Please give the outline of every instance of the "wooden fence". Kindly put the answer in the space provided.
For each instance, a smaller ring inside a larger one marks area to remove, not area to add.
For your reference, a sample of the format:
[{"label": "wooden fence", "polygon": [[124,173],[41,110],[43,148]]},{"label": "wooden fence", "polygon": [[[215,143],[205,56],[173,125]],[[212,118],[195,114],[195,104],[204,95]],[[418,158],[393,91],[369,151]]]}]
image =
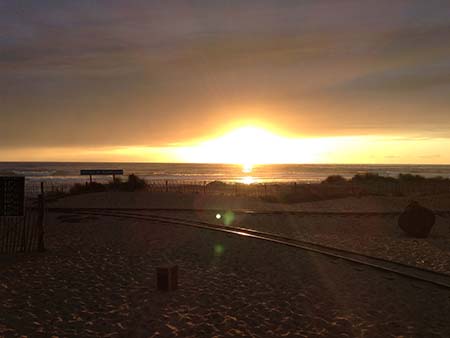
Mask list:
[{"label": "wooden fence", "polygon": [[41,231],[40,222],[41,215],[38,209],[26,209],[24,215],[25,216],[18,216],[0,217],[0,254],[10,254],[22,252],[30,252],[39,251],[43,243],[41,243],[43,235]]},{"label": "wooden fence", "polygon": [[[152,192],[164,192],[193,193],[213,195],[245,196],[260,197],[275,196],[281,194],[292,193],[317,192],[321,194],[349,196],[354,195],[382,195],[405,196],[412,196],[420,194],[426,194],[431,195],[435,194],[448,193],[450,190],[450,184],[446,182],[432,182],[428,181],[420,183],[412,182],[371,182],[361,183],[349,182],[342,184],[336,184],[328,183],[323,185],[316,182],[259,182],[257,179],[255,183],[250,184],[246,184],[242,181],[230,182],[223,183],[214,181],[172,180],[145,180],[146,184],[145,190]],[[46,182],[45,186],[46,200],[52,200],[62,197],[70,193],[70,188],[74,185],[70,183],[61,184]],[[27,201],[35,202],[36,198],[41,192],[41,188],[39,184],[35,183],[33,185],[27,184],[26,190]],[[114,186],[105,186],[105,189],[115,190]]]},{"label": "wooden fence", "polygon": [[22,216],[0,216],[0,254],[28,253],[37,251],[41,252],[45,250],[44,245],[44,233],[45,211],[44,183],[40,183],[38,190],[35,187],[25,186],[25,208]]}]

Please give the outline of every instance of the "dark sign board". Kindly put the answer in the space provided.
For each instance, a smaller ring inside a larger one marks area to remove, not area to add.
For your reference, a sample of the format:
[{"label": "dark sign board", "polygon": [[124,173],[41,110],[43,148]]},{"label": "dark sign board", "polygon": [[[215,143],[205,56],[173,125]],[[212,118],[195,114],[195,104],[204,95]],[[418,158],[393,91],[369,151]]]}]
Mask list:
[{"label": "dark sign board", "polygon": [[116,169],[106,170],[95,169],[93,170],[80,170],[80,175],[123,175],[123,170],[114,170]]},{"label": "dark sign board", "polygon": [[25,182],[25,177],[15,176],[0,177],[0,216],[23,216],[24,212]]}]

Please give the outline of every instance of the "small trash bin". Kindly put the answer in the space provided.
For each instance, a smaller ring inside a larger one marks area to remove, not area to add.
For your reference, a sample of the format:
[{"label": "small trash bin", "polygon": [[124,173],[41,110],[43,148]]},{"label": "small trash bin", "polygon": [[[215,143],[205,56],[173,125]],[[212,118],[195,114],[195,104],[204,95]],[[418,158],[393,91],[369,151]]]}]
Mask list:
[{"label": "small trash bin", "polygon": [[172,291],[177,289],[178,285],[178,265],[167,265],[165,266],[157,267],[156,272],[157,270],[157,289],[161,291]]}]

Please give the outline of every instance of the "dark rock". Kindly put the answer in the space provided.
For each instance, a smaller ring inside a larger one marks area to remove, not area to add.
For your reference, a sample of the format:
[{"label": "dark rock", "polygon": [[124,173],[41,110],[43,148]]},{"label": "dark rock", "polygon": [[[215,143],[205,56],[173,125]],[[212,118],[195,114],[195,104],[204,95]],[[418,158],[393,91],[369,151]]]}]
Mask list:
[{"label": "dark rock", "polygon": [[427,238],[435,222],[435,216],[432,210],[421,206],[418,202],[414,201],[407,206],[405,210],[400,216],[398,222],[399,227],[408,235],[413,237],[420,238]]}]

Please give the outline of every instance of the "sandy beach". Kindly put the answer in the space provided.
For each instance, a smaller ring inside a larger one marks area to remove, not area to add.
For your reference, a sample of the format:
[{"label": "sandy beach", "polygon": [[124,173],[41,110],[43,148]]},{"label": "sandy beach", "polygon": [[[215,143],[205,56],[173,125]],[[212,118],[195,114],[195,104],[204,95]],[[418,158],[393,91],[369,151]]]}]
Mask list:
[{"label": "sandy beach", "polygon": [[[72,208],[156,208],[171,209],[170,216],[222,224],[253,229],[282,235],[298,239],[348,250],[432,270],[450,275],[450,218],[441,216],[436,218],[436,223],[429,237],[425,239],[415,239],[406,236],[397,224],[398,215],[388,213],[401,213],[410,202],[411,198],[399,197],[369,196],[358,198],[353,197],[330,200],[292,204],[270,203],[264,202],[257,198],[205,195],[201,194],[151,193],[146,192],[122,193],[98,193],[68,197],[51,204],[52,207]],[[450,195],[434,195],[415,198],[422,204],[435,211],[450,211]],[[249,209],[262,212],[281,211],[299,211],[319,213],[311,215],[293,215],[271,214],[263,215],[234,212],[233,211]],[[227,223],[226,217],[216,220],[217,212],[224,216],[231,213],[233,219]],[[165,214],[170,211],[151,211],[152,214]],[[184,211],[191,208],[202,210],[200,211]],[[327,215],[327,213],[342,213],[342,215]]]},{"label": "sandy beach", "polygon": [[137,192],[104,192],[75,195],[60,199],[49,204],[50,207],[71,208],[140,208],[203,209],[242,210],[249,209],[261,211],[301,211],[324,212],[402,212],[412,199],[433,210],[450,210],[450,194],[408,197],[374,196],[352,197],[300,203],[273,203],[265,202],[257,197],[203,194],[199,193],[155,192],[135,191]]},{"label": "sandy beach", "polygon": [[[315,214],[307,215],[234,213],[225,210],[221,213],[221,219],[216,219],[217,212],[172,211],[171,216],[186,219],[198,220],[218,224],[226,224],[232,226],[246,228],[280,235],[305,241],[351,251],[423,268],[443,273],[450,275],[450,218],[438,217],[430,236],[425,239],[417,239],[406,236],[397,224],[398,216],[389,214],[383,215],[367,215],[361,214],[351,215],[341,214],[333,215]],[[168,212],[151,212],[151,214],[159,214],[164,215]]]},{"label": "sandy beach", "polygon": [[[448,291],[434,286],[294,249],[225,234],[147,221],[118,219],[111,217],[85,216],[52,213],[48,215],[46,231],[47,253],[2,259],[0,283],[0,336],[9,337],[69,337],[73,336],[94,337],[399,337],[449,337],[448,314],[450,310],[450,295]],[[157,291],[155,287],[155,268],[166,263],[178,264],[180,271],[179,290],[167,293]],[[331,232],[331,225],[343,223],[335,221],[321,226],[323,219],[303,221],[331,238],[368,224],[363,220],[354,220],[344,232],[339,231]],[[89,205],[95,205],[90,198],[101,200],[99,196],[83,196]],[[377,221],[373,220],[368,228],[373,232]],[[254,224],[267,224],[263,218]],[[59,205],[71,202],[60,200]]]}]

